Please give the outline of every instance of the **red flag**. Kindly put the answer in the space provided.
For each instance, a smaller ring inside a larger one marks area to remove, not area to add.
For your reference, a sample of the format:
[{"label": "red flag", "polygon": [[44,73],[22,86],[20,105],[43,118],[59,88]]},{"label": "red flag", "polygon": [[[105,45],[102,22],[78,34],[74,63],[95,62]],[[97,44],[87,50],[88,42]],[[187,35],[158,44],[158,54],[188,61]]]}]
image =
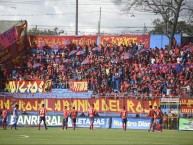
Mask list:
[{"label": "red flag", "polygon": [[17,34],[17,38],[19,39],[23,31],[23,30],[27,28],[27,22],[24,22],[22,25],[18,26],[16,26]]}]

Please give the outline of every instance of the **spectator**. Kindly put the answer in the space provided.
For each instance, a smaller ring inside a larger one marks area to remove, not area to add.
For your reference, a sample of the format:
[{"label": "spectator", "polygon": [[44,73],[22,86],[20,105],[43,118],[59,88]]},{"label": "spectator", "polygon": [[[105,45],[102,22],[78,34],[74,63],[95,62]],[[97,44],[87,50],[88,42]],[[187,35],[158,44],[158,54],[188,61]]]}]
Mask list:
[{"label": "spectator", "polygon": [[[35,79],[53,79],[53,88],[66,88],[68,87],[67,83],[69,79],[80,80],[84,79],[88,81],[88,87],[96,93],[104,94],[108,92],[116,91],[121,93],[128,92],[132,96],[137,95],[145,99],[145,98],[149,97],[153,99],[156,97],[167,97],[183,96],[188,93],[189,97],[193,95],[192,89],[193,67],[193,53],[180,48],[177,46],[170,50],[167,47],[159,49],[158,48],[145,50],[143,47],[142,43],[138,44],[132,43],[127,46],[122,44],[119,46],[115,44],[111,45],[110,43],[98,46],[95,43],[81,46],[71,43],[62,48],[53,51],[45,48],[28,53],[26,64],[21,67],[17,66],[10,75],[4,70],[1,74],[8,79],[21,79],[19,80],[28,79],[28,80]],[[82,50],[86,53],[80,55],[75,54],[69,55],[72,50]],[[187,88],[187,93],[184,94],[182,88]],[[88,60],[88,64],[81,64],[84,60]],[[129,53],[132,57],[125,57]],[[92,48],[98,48],[97,51]]]}]

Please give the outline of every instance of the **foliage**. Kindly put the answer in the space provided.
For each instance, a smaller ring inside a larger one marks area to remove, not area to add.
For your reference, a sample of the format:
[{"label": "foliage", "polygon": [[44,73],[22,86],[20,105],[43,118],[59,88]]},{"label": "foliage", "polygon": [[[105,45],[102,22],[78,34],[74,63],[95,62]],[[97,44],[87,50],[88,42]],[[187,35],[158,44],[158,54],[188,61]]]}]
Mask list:
[{"label": "foliage", "polygon": [[180,17],[184,15],[191,20],[193,19],[191,19],[193,16],[193,9],[192,0],[113,0],[114,2],[119,4],[121,7],[123,12],[128,13],[129,11],[138,10],[136,11],[148,12],[157,14],[161,16],[163,21],[165,25],[165,31],[163,31],[166,35],[169,34],[168,36],[170,40],[169,43],[169,48],[172,48],[174,35],[177,31],[177,25]]},{"label": "foliage", "polygon": [[[179,21],[177,25],[176,32],[177,33],[181,33],[187,36],[192,36],[193,34],[193,23],[189,23],[184,21]],[[153,25],[154,27],[152,31],[150,33],[165,34],[165,24],[163,20],[162,22],[162,20],[158,18],[157,20],[156,18],[153,22]],[[169,32],[171,31],[169,30],[168,30]]]},{"label": "foliage", "polygon": [[57,35],[61,35],[59,34],[64,33],[64,31],[59,31],[57,27],[54,28],[54,30],[48,30],[50,29],[46,30],[41,30],[37,28],[37,25],[36,27],[28,30],[28,34],[31,35],[36,35],[34,36],[43,35],[52,35],[50,36]]}]

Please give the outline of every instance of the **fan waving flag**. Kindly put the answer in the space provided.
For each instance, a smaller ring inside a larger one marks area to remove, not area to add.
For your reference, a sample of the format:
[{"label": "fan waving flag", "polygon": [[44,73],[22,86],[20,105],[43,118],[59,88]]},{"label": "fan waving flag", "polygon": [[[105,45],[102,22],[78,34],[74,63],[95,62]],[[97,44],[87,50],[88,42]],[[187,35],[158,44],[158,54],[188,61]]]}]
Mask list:
[{"label": "fan waving flag", "polygon": [[41,66],[43,65],[39,63],[35,63],[33,66],[33,68],[36,68]]},{"label": "fan waving flag", "polygon": [[41,49],[42,48],[47,45],[43,42],[41,42],[37,44],[37,47]]},{"label": "fan waving flag", "polygon": [[139,52],[140,54],[143,53],[148,53],[149,51],[149,49],[144,49]]},{"label": "fan waving flag", "polygon": [[90,64],[91,64],[91,61],[89,59],[85,59],[81,64],[81,65]]},{"label": "fan waving flag", "polygon": [[81,50],[77,52],[76,55],[83,55],[85,52],[82,50]]},{"label": "fan waving flag", "polygon": [[73,61],[70,59],[66,59],[65,58],[64,63],[69,63]]},{"label": "fan waving flag", "polygon": [[56,44],[55,44],[50,47],[53,49],[60,49],[60,45]]},{"label": "fan waving flag", "polygon": [[27,26],[27,21],[25,21],[22,25],[18,26],[16,26],[17,34],[17,39],[21,38],[23,32],[26,30]]},{"label": "fan waving flag", "polygon": [[193,52],[193,44],[185,50],[187,51],[185,52],[190,51],[188,52]]},{"label": "fan waving flag", "polygon": [[69,56],[74,54],[78,51],[76,50],[72,50],[69,54]]},{"label": "fan waving flag", "polygon": [[122,61],[118,58],[113,59],[111,62],[114,63],[120,63]]},{"label": "fan waving flag", "polygon": [[95,47],[91,50],[96,51],[100,51],[98,47]]},{"label": "fan waving flag", "polygon": [[125,60],[128,59],[132,58],[132,55],[129,53],[125,53],[124,52],[123,57]]}]

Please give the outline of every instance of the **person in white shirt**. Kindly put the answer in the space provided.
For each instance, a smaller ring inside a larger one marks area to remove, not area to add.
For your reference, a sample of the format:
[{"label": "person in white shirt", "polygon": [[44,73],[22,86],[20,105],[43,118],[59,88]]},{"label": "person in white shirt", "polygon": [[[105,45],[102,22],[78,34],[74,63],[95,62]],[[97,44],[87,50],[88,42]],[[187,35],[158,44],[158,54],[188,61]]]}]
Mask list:
[{"label": "person in white shirt", "polygon": [[181,63],[182,59],[183,58],[179,57],[177,59],[177,63]]},{"label": "person in white shirt", "polygon": [[138,46],[138,51],[139,51],[143,49],[143,44],[142,46],[141,41]]},{"label": "person in white shirt", "polygon": [[14,122],[12,126],[11,125],[11,130],[14,126],[16,131],[17,130],[17,126],[18,116],[18,110],[19,106],[20,105],[16,104],[14,109],[13,112],[13,116]]},{"label": "person in white shirt", "polygon": [[154,64],[155,62],[155,60],[152,56],[151,60],[151,64]]}]

